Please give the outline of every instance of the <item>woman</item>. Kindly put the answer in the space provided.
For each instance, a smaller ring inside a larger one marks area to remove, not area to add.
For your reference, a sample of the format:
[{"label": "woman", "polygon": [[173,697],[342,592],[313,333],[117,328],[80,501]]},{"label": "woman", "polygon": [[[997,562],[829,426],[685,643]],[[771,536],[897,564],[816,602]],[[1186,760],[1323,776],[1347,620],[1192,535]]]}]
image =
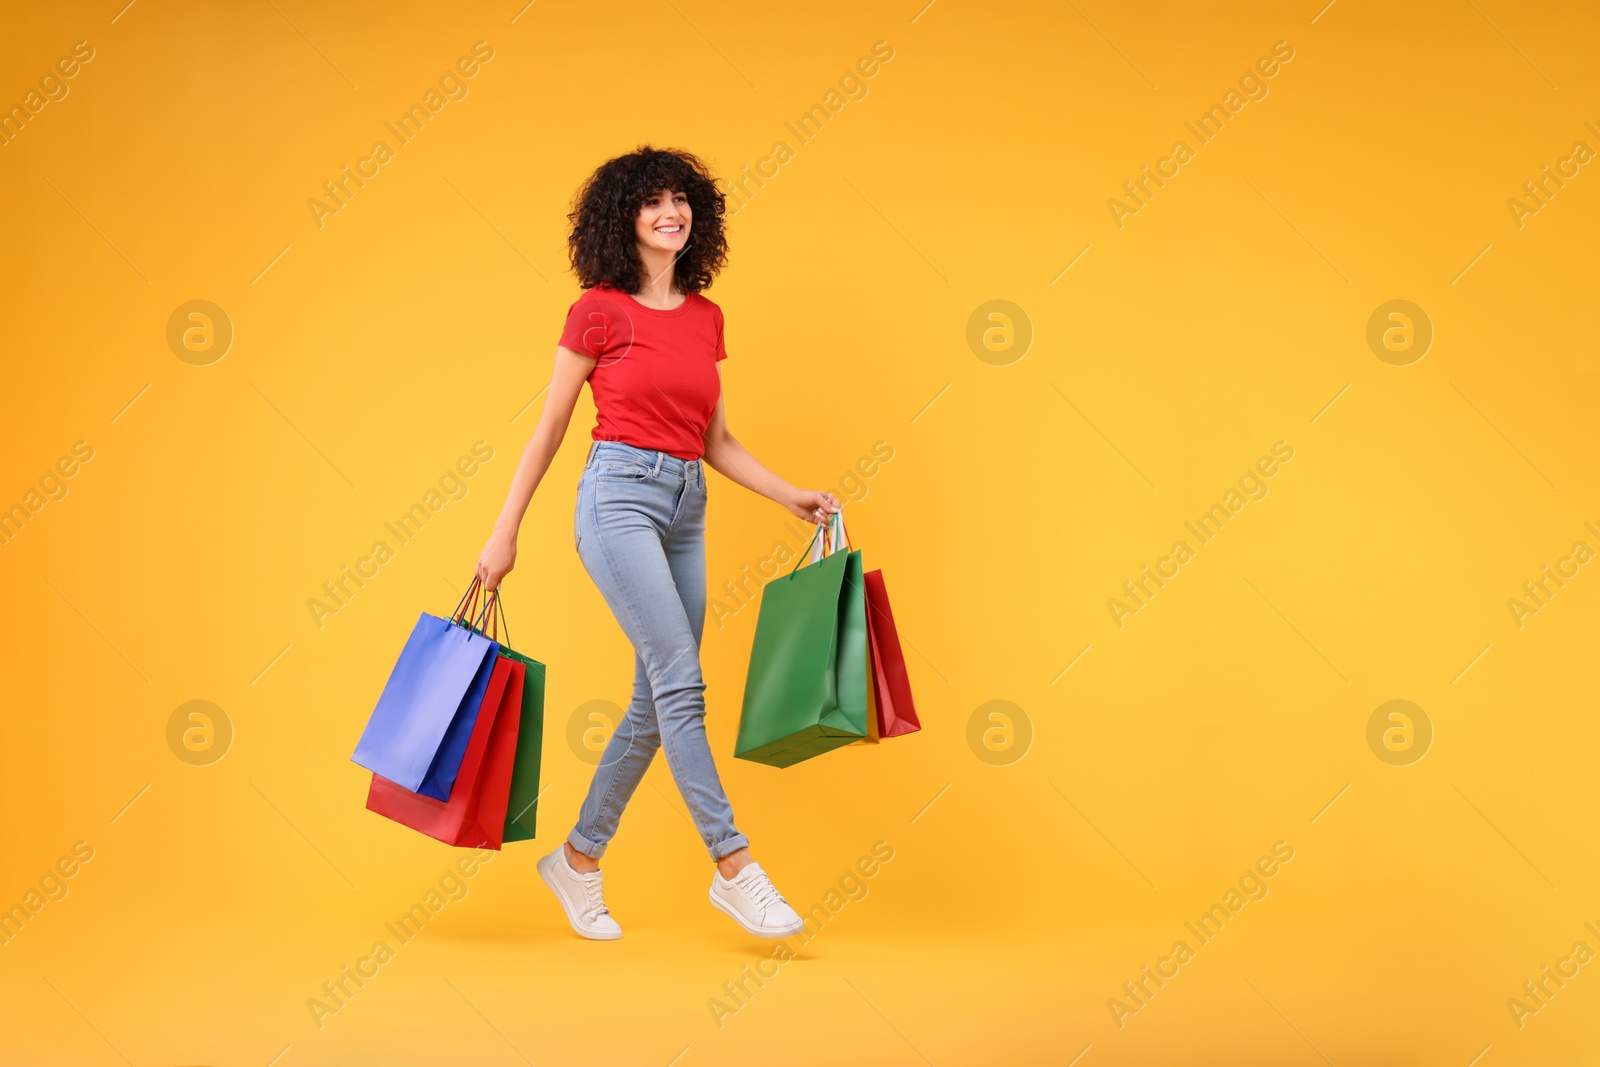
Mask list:
[{"label": "woman", "polygon": [[725,357],[722,310],[702,294],[726,260],[725,198],[695,155],[646,147],[604,163],[581,188],[570,218],[569,255],[584,294],[570,307],[540,421],[519,462],[504,508],[478,563],[478,575],[492,591],[513,567],[520,521],[566,432],[581,386],[588,381],[598,414],[578,491],[574,540],[581,559],[635,649],[635,679],[630,707],[608,743],[573,828],[561,846],[537,862],[538,870],[580,936],[602,940],[619,938],[622,931],[604,903],[599,864],[623,811],[659,746],[715,865],[709,900],[751,934],[775,939],[799,932],[803,922],[751,856],[746,836],[737,830],[706,739],[699,649],[706,605],[704,539],[705,465],[807,520],[821,523],[841,506],[831,493],[797,489],[758,462],[727,429],[718,362]]}]

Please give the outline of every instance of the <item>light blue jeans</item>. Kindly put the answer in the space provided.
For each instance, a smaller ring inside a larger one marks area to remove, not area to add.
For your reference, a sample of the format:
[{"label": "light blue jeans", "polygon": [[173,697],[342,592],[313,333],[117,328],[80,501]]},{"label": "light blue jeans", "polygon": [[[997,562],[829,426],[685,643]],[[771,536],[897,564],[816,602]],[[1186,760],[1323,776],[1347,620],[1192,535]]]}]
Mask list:
[{"label": "light blue jeans", "polygon": [[665,747],[668,768],[714,861],[748,845],[748,839],[734,827],[731,805],[720,782],[705,733],[704,685],[699,656],[707,600],[704,543],[706,492],[703,463],[613,441],[593,441],[578,487],[574,530],[577,553],[635,649],[635,673],[631,705],[608,742],[568,840],[578,852],[599,859],[616,830],[622,813],[660,747]]}]

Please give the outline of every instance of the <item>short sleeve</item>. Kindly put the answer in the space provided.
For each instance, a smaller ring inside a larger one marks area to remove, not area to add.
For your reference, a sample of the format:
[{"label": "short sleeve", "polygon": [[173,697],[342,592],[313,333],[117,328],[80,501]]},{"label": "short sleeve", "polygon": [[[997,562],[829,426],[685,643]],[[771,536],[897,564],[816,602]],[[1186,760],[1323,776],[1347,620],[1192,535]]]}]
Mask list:
[{"label": "short sleeve", "polygon": [[720,361],[727,358],[724,337],[724,319],[720,307],[714,307],[714,316],[716,340],[715,351],[715,361]]},{"label": "short sleeve", "polygon": [[605,302],[594,298],[591,289],[573,303],[569,309],[559,343],[563,347],[597,360],[603,355],[611,323]]}]

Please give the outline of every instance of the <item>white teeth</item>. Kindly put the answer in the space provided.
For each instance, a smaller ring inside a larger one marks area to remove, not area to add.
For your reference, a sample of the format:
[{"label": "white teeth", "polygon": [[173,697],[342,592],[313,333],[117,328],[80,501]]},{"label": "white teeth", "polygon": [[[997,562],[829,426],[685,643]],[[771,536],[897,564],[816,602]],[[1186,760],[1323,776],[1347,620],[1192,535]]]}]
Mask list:
[{"label": "white teeth", "polygon": [[657,227],[656,232],[667,234],[673,234],[681,231],[681,226],[671,226],[669,227]]}]

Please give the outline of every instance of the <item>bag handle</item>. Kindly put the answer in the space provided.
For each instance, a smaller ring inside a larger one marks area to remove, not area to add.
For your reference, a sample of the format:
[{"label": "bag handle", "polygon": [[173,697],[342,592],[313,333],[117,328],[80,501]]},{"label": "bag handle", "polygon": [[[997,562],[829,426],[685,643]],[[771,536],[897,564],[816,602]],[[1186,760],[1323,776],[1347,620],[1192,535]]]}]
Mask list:
[{"label": "bag handle", "polygon": [[[790,573],[791,579],[802,565],[808,565],[839,551],[839,539],[842,539],[847,548],[853,549],[844,526],[841,508],[822,523],[817,523],[813,536],[805,552]],[[834,535],[834,525],[838,525],[838,539]],[[819,535],[822,540],[820,554],[818,550]]]},{"label": "bag handle", "polygon": [[[500,604],[499,589],[489,592],[480,609],[479,595],[484,591],[481,580],[475,576],[451,617],[451,622],[498,642],[500,628],[494,613],[498,606],[500,613],[499,618],[504,619],[503,608]],[[496,624],[493,636],[486,632],[491,621]]]},{"label": "bag handle", "polygon": [[[498,642],[499,638],[498,620],[494,617],[494,610],[499,601],[499,591],[495,590],[489,593],[482,612],[477,619],[477,626],[478,632]],[[487,631],[491,622],[495,623],[494,634],[490,635]]]},{"label": "bag handle", "polygon": [[490,593],[482,611],[467,628],[486,637],[507,648],[512,648],[509,637],[509,628],[499,588]]},{"label": "bag handle", "polygon": [[[853,546],[850,542],[845,526],[841,507],[841,509],[833,513],[831,517],[832,522],[837,523],[838,529],[838,538],[843,540],[845,547],[850,550],[853,550]],[[832,551],[838,551],[838,541],[834,540]]]},{"label": "bag handle", "polygon": [[496,641],[500,640],[500,629],[505,629],[505,640],[501,643],[508,648],[512,647],[509,638],[509,629],[503,606],[503,600],[499,596],[499,588],[495,592],[495,605],[498,617],[496,625]]},{"label": "bag handle", "polygon": [[[474,574],[474,578],[451,614],[450,618],[453,623],[465,625],[465,621],[468,616],[463,612],[463,607],[475,612],[475,597],[481,588],[481,579]],[[470,598],[473,604],[468,604]]]},{"label": "bag handle", "polygon": [[824,531],[823,546],[819,556],[813,548],[809,561],[814,562],[818,559],[834,553],[840,550],[841,539],[847,547],[853,549],[844,526],[842,508],[838,511],[830,514],[826,522]]}]

